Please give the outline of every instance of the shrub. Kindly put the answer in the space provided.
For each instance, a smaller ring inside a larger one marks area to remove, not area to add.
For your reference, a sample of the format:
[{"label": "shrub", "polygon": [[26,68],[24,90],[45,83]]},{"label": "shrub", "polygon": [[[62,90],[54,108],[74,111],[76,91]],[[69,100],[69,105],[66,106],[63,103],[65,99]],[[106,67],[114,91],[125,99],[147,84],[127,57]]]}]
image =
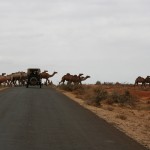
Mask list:
[{"label": "shrub", "polygon": [[112,93],[107,101],[108,104],[118,103],[122,105],[127,104],[131,106],[132,105],[133,106],[136,99],[136,98],[132,96],[128,90],[126,90],[126,92],[125,90],[123,94],[121,94],[115,91]]},{"label": "shrub", "polygon": [[77,98],[84,99],[85,93],[86,95],[85,88],[81,87],[76,89],[72,92],[76,95]]},{"label": "shrub", "polygon": [[62,85],[64,84],[58,86],[58,87],[63,90],[68,91],[73,91],[74,89],[73,85]]},{"label": "shrub", "polygon": [[96,95],[96,100],[100,102],[101,101],[106,99],[108,95],[108,93],[105,89],[101,88],[96,88],[98,89],[94,89],[94,91]]},{"label": "shrub", "polygon": [[112,103],[118,103],[120,100],[121,95],[115,91],[114,91],[111,96],[111,99]]},{"label": "shrub", "polygon": [[94,94],[91,98],[87,100],[87,104],[96,106],[100,106],[101,105],[101,101],[107,99],[108,94],[107,91],[102,88],[95,88],[93,92],[94,92]]},{"label": "shrub", "polygon": [[101,82],[99,81],[97,81],[95,85],[101,85]]}]

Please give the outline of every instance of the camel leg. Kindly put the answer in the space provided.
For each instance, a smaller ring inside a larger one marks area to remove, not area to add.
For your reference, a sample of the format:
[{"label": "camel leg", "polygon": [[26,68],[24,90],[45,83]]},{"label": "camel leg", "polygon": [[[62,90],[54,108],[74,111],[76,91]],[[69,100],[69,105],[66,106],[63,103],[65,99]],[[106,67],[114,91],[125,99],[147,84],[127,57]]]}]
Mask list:
[{"label": "camel leg", "polygon": [[146,88],[146,85],[143,81],[141,87]]},{"label": "camel leg", "polygon": [[48,78],[48,84],[50,84],[50,80]]},{"label": "camel leg", "polygon": [[63,82],[62,79],[59,83],[60,86],[61,82]]},{"label": "camel leg", "polygon": [[15,87],[16,85],[16,81],[14,79],[12,82]]},{"label": "camel leg", "polygon": [[68,80],[67,85],[71,85],[71,83],[73,82],[69,81]]},{"label": "camel leg", "polygon": [[78,84],[82,85],[82,84],[81,80]]},{"label": "camel leg", "polygon": [[47,87],[47,83],[48,79],[46,79],[46,84],[45,84]]},{"label": "camel leg", "polygon": [[65,80],[62,79],[59,83],[59,84],[63,83],[64,85]]}]

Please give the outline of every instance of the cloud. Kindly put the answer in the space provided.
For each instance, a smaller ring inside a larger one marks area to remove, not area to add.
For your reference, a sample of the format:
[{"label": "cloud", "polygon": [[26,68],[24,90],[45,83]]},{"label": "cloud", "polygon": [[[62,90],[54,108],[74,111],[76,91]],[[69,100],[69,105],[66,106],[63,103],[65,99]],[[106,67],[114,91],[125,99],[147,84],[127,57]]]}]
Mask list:
[{"label": "cloud", "polygon": [[76,74],[80,72],[93,76],[89,81],[91,83],[97,80],[106,81],[104,80],[119,81],[127,81],[132,82],[134,77],[140,74],[146,76],[149,72],[148,64],[150,63],[149,59],[150,51],[149,52],[150,45],[149,41],[150,37],[150,23],[149,16],[150,12],[149,8],[150,2],[147,0],[140,1],[134,0],[113,0],[115,1],[107,0],[69,0],[28,0],[24,1],[14,0],[6,0],[8,1],[0,0],[0,11],[1,9],[0,18],[1,22],[0,27],[0,54],[1,52],[0,65],[1,69],[10,72],[10,71],[23,69],[29,66],[39,66],[43,69],[50,68],[51,73],[54,70],[60,72],[58,76],[60,79],[63,74],[68,72]]}]

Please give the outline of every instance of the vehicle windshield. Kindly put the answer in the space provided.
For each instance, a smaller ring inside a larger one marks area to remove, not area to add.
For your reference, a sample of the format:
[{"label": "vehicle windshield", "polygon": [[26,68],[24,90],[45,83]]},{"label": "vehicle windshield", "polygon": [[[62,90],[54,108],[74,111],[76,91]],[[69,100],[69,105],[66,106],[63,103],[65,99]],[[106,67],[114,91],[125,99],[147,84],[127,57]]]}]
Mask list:
[{"label": "vehicle windshield", "polygon": [[27,72],[28,74],[32,73],[36,73],[34,72],[39,73],[40,73],[40,69],[28,69]]}]

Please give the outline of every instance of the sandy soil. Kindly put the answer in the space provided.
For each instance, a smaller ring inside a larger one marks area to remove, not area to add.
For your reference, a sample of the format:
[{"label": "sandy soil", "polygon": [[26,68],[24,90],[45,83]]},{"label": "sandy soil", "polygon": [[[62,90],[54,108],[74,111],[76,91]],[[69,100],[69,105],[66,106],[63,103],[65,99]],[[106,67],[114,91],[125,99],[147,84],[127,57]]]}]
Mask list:
[{"label": "sandy soil", "polygon": [[142,96],[141,99],[142,100],[138,102],[138,104],[140,107],[140,109],[133,109],[125,107],[121,107],[113,105],[103,104],[102,105],[100,108],[92,106],[87,105],[83,100],[76,97],[76,95],[70,92],[62,91],[61,89],[61,92],[84,107],[95,113],[96,115],[110,123],[123,132],[135,140],[143,145],[149,149],[150,149],[150,103],[146,100],[150,100],[150,90],[149,92],[143,91],[139,92],[135,90],[130,92],[136,95]]}]

